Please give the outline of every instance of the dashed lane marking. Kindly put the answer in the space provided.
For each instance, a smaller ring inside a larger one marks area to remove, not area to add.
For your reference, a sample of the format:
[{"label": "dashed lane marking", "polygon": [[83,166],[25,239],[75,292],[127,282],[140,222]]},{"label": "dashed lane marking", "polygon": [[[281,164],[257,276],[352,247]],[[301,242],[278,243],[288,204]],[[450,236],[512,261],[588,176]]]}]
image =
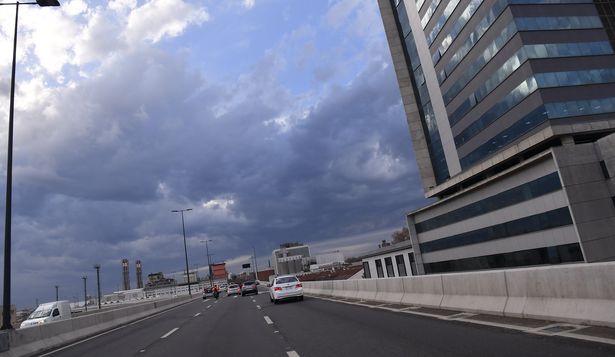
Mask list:
[{"label": "dashed lane marking", "polygon": [[255,303],[257,302],[253,299],[252,302]]},{"label": "dashed lane marking", "polygon": [[269,325],[273,324],[273,322],[268,316],[264,316],[264,318],[268,325],[269,323]]},{"label": "dashed lane marking", "polygon": [[261,308],[261,306],[260,305],[255,306],[258,307],[256,308],[260,310]]},{"label": "dashed lane marking", "polygon": [[200,312],[196,314],[193,316],[196,317],[200,315],[201,313]]},{"label": "dashed lane marking", "polygon": [[166,338],[178,330],[180,328],[175,328],[171,330],[159,338],[164,339]]},{"label": "dashed lane marking", "polygon": [[287,355],[290,357],[300,357],[298,353],[295,351],[287,351]]},{"label": "dashed lane marking", "polygon": [[208,305],[207,308],[208,309],[212,307],[212,305]]},{"label": "dashed lane marking", "polygon": [[138,352],[143,353],[147,350],[143,349]]}]

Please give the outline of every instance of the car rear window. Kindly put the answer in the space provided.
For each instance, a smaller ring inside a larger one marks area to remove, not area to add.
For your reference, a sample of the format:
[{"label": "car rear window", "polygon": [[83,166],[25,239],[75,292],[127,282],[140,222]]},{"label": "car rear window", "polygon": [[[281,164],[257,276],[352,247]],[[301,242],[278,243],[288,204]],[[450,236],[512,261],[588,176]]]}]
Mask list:
[{"label": "car rear window", "polygon": [[229,288],[238,288],[238,285],[230,285]]},{"label": "car rear window", "polygon": [[252,282],[245,282],[244,285],[253,285],[256,283]]},{"label": "car rear window", "polygon": [[293,277],[282,277],[284,278],[280,278],[276,279],[276,284],[280,284],[289,283],[297,282],[298,280],[297,278]]}]

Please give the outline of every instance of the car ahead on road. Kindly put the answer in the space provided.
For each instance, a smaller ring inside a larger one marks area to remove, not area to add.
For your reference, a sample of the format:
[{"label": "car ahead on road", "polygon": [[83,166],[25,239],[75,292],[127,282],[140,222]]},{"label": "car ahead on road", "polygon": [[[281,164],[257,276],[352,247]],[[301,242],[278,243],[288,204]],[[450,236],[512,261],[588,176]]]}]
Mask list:
[{"label": "car ahead on road", "polygon": [[241,295],[244,296],[250,294],[258,294],[257,284],[253,281],[247,281],[245,282],[244,282],[241,288]]},{"label": "car ahead on road", "polygon": [[275,304],[284,299],[289,299],[293,298],[296,299],[303,300],[303,288],[302,284],[296,276],[292,275],[287,275],[285,276],[280,276],[275,278],[270,288],[270,300]]},{"label": "car ahead on road", "polygon": [[235,284],[232,284],[227,287],[227,296],[236,295],[242,294],[239,286]]},{"label": "car ahead on road", "polygon": [[214,296],[213,291],[214,290],[210,287],[205,287],[203,291],[203,298],[204,300],[208,298],[208,297],[212,297]]}]

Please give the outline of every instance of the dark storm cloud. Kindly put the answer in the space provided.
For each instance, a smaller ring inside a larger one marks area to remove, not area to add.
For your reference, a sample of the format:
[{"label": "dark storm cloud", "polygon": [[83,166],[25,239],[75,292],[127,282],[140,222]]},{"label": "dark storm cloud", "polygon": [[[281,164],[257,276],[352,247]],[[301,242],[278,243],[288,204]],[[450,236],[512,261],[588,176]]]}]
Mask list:
[{"label": "dark storm cloud", "polygon": [[277,81],[278,59],[272,54],[264,57],[250,72],[229,83],[213,83],[188,65],[181,55],[168,55],[157,49],[140,48],[105,63],[96,74],[77,87],[56,92],[50,101],[40,103],[39,115],[22,113],[25,129],[19,137],[16,160],[15,211],[16,282],[18,299],[35,294],[38,286],[48,286],[51,297],[53,281],[63,286],[78,286],[78,277],[96,261],[104,264],[103,286],[118,287],[121,258],[143,259],[145,272],[181,270],[180,218],[169,210],[191,207],[195,210],[186,215],[191,261],[202,264],[204,254],[200,239],[211,238],[216,261],[247,254],[256,245],[258,255],[266,255],[284,241],[317,242],[336,237],[349,236],[403,225],[404,213],[423,200],[415,172],[411,144],[391,63],[373,58],[350,84],[333,86],[297,114],[299,99]]}]

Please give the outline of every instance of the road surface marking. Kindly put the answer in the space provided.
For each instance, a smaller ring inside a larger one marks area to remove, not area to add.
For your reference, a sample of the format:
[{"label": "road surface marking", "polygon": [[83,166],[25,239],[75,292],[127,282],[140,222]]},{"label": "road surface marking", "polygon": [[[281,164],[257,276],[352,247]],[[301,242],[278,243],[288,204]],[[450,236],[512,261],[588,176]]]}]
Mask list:
[{"label": "road surface marking", "polygon": [[186,304],[181,304],[160,312],[148,316],[118,327],[112,329],[95,335],[73,343],[56,349],[44,354],[43,354],[38,357],[43,357],[52,355],[56,353],[70,348],[84,343],[88,341],[93,340],[97,338],[114,332],[125,328],[134,325],[138,324],[142,322],[175,310],[185,305]]},{"label": "road surface marking", "polygon": [[234,298],[235,299],[239,296],[236,295],[232,297]]},{"label": "road surface marking", "polygon": [[256,308],[260,310],[261,308],[261,306],[260,305],[255,306],[258,307]]},{"label": "road surface marking", "polygon": [[212,307],[212,305],[208,305],[207,308],[208,309]]},{"label": "road surface marking", "polygon": [[214,304],[218,303],[218,301],[215,301]]},{"label": "road surface marking", "polygon": [[200,312],[196,314],[193,316],[196,317],[200,315],[201,313]]},{"label": "road surface marking", "polygon": [[147,350],[143,349],[138,352],[143,353]]},{"label": "road surface marking", "polygon": [[269,324],[273,324],[273,322],[268,316],[264,316],[264,318],[268,325]]},{"label": "road surface marking", "polygon": [[290,357],[300,357],[298,353],[295,351],[287,351],[287,355]]},{"label": "road surface marking", "polygon": [[256,303],[256,302],[253,298],[252,302]]},{"label": "road surface marking", "polygon": [[178,330],[180,328],[175,328],[171,330],[164,335],[159,338],[163,339],[166,338]]}]

